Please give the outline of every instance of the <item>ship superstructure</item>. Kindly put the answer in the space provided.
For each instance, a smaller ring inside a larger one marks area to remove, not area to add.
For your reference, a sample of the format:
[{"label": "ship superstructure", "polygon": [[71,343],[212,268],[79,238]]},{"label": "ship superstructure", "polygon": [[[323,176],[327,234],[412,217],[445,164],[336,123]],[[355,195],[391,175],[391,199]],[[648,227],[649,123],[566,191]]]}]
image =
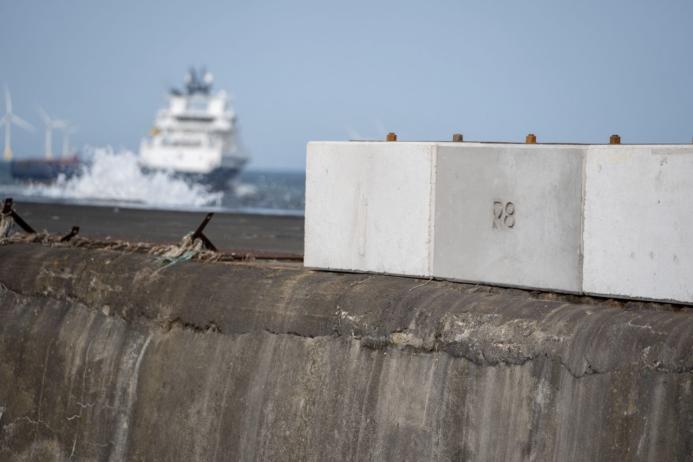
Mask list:
[{"label": "ship superstructure", "polygon": [[236,116],[229,103],[229,98],[225,91],[212,92],[213,76],[208,72],[191,69],[186,76],[184,90],[172,89],[168,96],[168,107],[159,111],[149,137],[142,140],[140,148],[140,162],[143,169],[170,171],[197,181],[209,184],[218,189],[224,189],[230,180],[241,170],[248,160],[247,156],[240,150],[236,135]]}]

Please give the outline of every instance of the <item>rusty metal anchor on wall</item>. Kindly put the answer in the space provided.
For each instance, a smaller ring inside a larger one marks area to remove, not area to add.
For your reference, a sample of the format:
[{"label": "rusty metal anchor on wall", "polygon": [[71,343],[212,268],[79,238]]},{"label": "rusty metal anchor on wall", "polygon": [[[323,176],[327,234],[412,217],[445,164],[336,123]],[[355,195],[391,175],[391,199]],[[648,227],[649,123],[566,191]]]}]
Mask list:
[{"label": "rusty metal anchor on wall", "polygon": [[0,237],[7,237],[11,230],[11,226],[12,222],[17,224],[25,232],[29,234],[35,234],[36,232],[14,209],[13,205],[14,205],[12,198],[6,198],[4,201],[1,213],[2,222],[2,226],[0,226]]},{"label": "rusty metal anchor on wall", "polygon": [[[0,212],[0,238],[9,236],[13,223],[17,224],[26,234],[36,234],[37,232],[18,214],[14,208],[14,203],[12,198],[5,198],[2,209]],[[67,242],[77,235],[80,229],[78,226],[73,226],[70,232],[66,235],[60,238],[60,242]]]}]

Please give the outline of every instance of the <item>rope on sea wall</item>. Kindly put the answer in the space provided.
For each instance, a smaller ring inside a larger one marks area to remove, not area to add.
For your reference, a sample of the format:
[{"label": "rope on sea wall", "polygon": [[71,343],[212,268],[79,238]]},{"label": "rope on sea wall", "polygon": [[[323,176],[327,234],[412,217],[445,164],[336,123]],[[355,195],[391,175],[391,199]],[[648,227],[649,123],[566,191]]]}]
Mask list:
[{"label": "rope on sea wall", "polygon": [[154,256],[161,259],[162,263],[169,266],[180,262],[192,260],[206,262],[239,260],[239,258],[234,255],[204,249],[203,243],[198,239],[192,239],[192,233],[183,237],[180,243],[172,245],[158,244],[107,239],[93,239],[80,236],[76,236],[68,242],[61,241],[62,237],[45,232],[39,232],[32,234],[25,234],[9,232],[5,233],[5,228],[11,228],[12,220],[1,220],[0,225],[0,231],[4,231],[0,236],[0,245],[5,245],[27,243],[35,243],[55,247],[69,247],[110,250],[137,253],[142,253]]}]

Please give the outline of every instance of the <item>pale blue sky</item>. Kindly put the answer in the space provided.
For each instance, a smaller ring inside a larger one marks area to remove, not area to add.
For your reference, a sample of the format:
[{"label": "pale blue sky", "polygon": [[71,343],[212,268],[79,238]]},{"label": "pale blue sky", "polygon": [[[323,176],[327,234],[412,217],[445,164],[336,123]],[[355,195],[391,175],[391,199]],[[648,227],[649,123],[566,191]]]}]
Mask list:
[{"label": "pale blue sky", "polygon": [[[0,0],[0,81],[12,89],[16,112],[40,128],[37,106],[79,124],[78,143],[135,148],[149,128],[168,86],[179,84],[189,64],[205,64],[216,76],[217,84],[233,93],[244,141],[254,157],[252,167],[304,168],[305,144],[310,139],[348,139],[353,131],[364,137],[383,137],[386,131],[397,131],[401,139],[446,139],[455,131],[463,132],[466,139],[517,141],[532,130],[541,141],[606,142],[611,133],[620,133],[624,142],[690,142],[693,135],[693,2],[689,0],[653,1],[506,0],[502,1],[371,1],[216,2],[188,1]],[[15,129],[17,155],[42,152],[42,129],[31,135]]]}]

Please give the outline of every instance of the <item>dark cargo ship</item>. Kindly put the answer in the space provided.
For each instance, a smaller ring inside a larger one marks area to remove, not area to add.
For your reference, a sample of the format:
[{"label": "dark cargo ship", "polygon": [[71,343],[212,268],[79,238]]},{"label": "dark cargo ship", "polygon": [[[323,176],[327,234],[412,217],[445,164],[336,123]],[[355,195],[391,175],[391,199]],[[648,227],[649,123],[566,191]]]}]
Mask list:
[{"label": "dark cargo ship", "polygon": [[68,177],[74,176],[79,172],[81,164],[79,157],[75,155],[70,157],[50,160],[44,159],[26,159],[12,160],[10,163],[10,175],[13,179],[23,181],[52,181],[56,179],[61,175]]}]

